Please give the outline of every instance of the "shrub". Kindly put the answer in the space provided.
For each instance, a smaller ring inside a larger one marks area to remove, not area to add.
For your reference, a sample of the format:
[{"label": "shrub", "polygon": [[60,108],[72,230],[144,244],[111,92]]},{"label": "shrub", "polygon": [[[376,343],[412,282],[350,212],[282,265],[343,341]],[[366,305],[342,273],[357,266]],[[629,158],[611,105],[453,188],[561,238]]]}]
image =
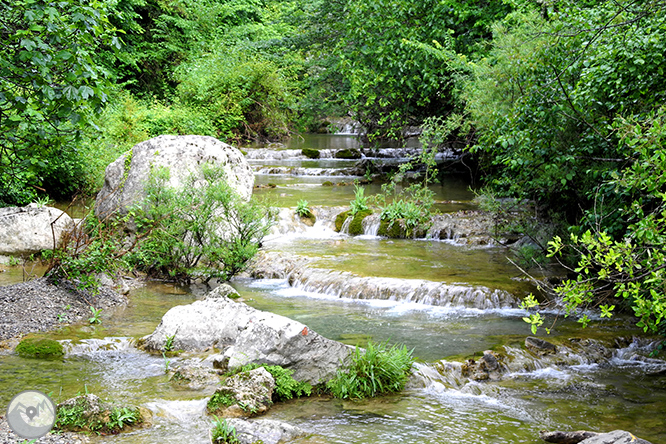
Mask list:
[{"label": "shrub", "polygon": [[246,264],[257,252],[261,241],[268,232],[274,218],[274,211],[254,201],[244,202],[225,181],[223,169],[204,165],[202,169],[206,186],[195,186],[196,177],[192,175],[182,189],[177,190],[168,186],[169,170],[155,170],[146,189],[148,197],[142,206],[137,206],[133,212],[138,228],[138,237],[145,236],[134,251],[128,255],[128,261],[135,267],[152,274],[166,276],[178,280],[189,282],[194,278],[200,277],[206,282],[213,278],[228,280],[245,268]]},{"label": "shrub", "polygon": [[415,358],[412,357],[413,350],[409,350],[404,346],[393,345],[390,349],[386,343],[375,344],[370,342],[365,350],[356,347],[351,359],[351,363],[342,370],[338,370],[336,376],[327,383],[327,387],[335,397],[345,399],[362,399],[388,393],[397,392],[403,389]]}]

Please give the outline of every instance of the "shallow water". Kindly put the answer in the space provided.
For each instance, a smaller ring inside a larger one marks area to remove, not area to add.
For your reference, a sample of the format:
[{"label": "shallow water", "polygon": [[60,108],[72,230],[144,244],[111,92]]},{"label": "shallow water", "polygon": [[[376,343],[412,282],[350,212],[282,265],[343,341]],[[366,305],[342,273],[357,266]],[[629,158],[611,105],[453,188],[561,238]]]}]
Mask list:
[{"label": "shallow water", "polygon": [[[275,405],[265,418],[284,420],[303,429],[309,434],[295,443],[536,443],[541,429],[610,431],[621,427],[655,443],[666,442],[666,376],[646,376],[649,363],[634,360],[632,347],[603,362],[556,365],[529,369],[516,368],[500,382],[466,382],[440,370],[442,360],[478,357],[485,350],[509,346],[518,351],[529,331],[520,309],[478,310],[389,301],[361,300],[303,291],[289,285],[286,280],[237,279],[233,284],[250,306],[296,319],[324,336],[352,345],[374,341],[405,344],[418,358],[423,378],[415,378],[405,391],[397,395],[357,402],[315,397]],[[17,390],[32,388],[42,390],[60,401],[86,391],[114,401],[142,405],[153,412],[152,427],[113,437],[91,437],[96,442],[149,443],[208,442],[211,420],[203,414],[207,392],[181,389],[166,380],[165,367],[189,356],[166,358],[141,352],[134,347],[135,340],[152,332],[168,308],[200,299],[207,289],[152,283],[131,292],[129,306],[102,315],[102,326],[76,325],[45,335],[63,341],[69,353],[61,360],[31,360],[12,355],[0,356],[0,404],[6,405]],[[390,240],[370,237],[352,238],[325,230],[282,235],[265,242],[265,248],[314,258],[316,267],[351,272],[360,276],[411,279],[484,286],[522,295],[533,289],[517,278],[520,274],[506,260],[504,251],[495,247],[467,247],[439,241]],[[299,199],[307,199],[311,205],[347,205],[353,197],[354,186],[322,187],[322,178],[266,175],[256,179],[278,184],[277,189],[255,189],[255,194],[270,197],[281,207],[295,206]],[[577,336],[603,338],[639,333],[621,320],[596,323],[582,331],[572,322],[561,322],[552,332],[553,340]],[[442,205],[442,212],[474,207],[467,184],[452,182],[439,185],[438,200],[451,201]],[[290,145],[323,149],[356,148],[357,141],[349,137],[316,136]],[[0,285],[22,280],[22,271],[17,267],[4,267],[10,271],[0,274]],[[379,185],[370,185],[365,194],[378,193]],[[307,166],[329,168],[330,164],[313,162]]]}]

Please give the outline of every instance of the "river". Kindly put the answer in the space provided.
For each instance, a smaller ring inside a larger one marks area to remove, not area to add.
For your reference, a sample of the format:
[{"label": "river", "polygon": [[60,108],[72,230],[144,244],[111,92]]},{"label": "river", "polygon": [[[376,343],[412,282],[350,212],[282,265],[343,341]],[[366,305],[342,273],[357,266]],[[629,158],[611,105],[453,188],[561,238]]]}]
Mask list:
[{"label": "river", "polygon": [[[291,285],[285,280],[257,280],[245,278],[231,282],[251,306],[293,318],[328,338],[354,345],[372,340],[406,344],[418,358],[420,373],[403,393],[366,401],[345,401],[316,397],[297,400],[274,406],[265,417],[282,420],[304,429],[309,434],[295,443],[537,443],[540,429],[609,431],[623,428],[655,443],[666,442],[666,376],[657,372],[666,368],[665,362],[648,358],[651,342],[631,339],[640,332],[623,319],[595,323],[585,331],[569,320],[558,324],[548,340],[563,341],[576,336],[593,345],[606,343],[608,351],[602,359],[575,349],[561,362],[540,361],[525,351],[522,343],[530,333],[520,308],[484,309],[433,305],[397,297],[380,300],[351,298],[343,291],[315,291],[305,285]],[[212,421],[203,414],[206,393],[175,388],[165,377],[165,359],[136,350],[133,340],[152,332],[168,308],[200,299],[206,290],[159,283],[150,283],[131,292],[129,306],[104,315],[102,326],[74,325],[48,335],[65,342],[68,353],[62,360],[31,360],[12,355],[0,357],[0,401],[8,403],[17,388],[43,390],[59,401],[86,391],[114,401],[143,405],[154,413],[153,427],[111,437],[93,437],[93,442],[154,443],[207,442]],[[372,236],[348,237],[319,225],[312,228],[274,235],[264,243],[264,249],[312,257],[315,266],[339,272],[352,272],[361,277],[400,280],[425,280],[449,286],[470,286],[524,296],[530,289],[499,247],[462,245],[442,240],[390,240]],[[354,166],[352,161],[328,158],[313,160],[296,157],[264,158],[259,149],[248,148],[248,159],[257,172],[256,183],[276,185],[254,190],[257,197],[269,198],[278,207],[293,207],[303,198],[313,206],[348,206],[353,196],[353,186],[321,186],[325,182],[352,182],[354,177],[340,175],[340,170]],[[508,355],[505,374],[500,381],[470,381],[460,376],[456,362],[478,357],[489,348]],[[473,195],[462,178],[451,178],[433,187],[442,212],[474,208]],[[359,147],[352,136],[312,136],[298,139],[284,150],[310,147],[324,150],[353,149]],[[366,194],[378,193],[380,185],[368,186]],[[620,345],[610,346],[616,336],[626,338]],[[23,278],[15,269],[11,279]],[[186,356],[172,358],[171,366]]]}]

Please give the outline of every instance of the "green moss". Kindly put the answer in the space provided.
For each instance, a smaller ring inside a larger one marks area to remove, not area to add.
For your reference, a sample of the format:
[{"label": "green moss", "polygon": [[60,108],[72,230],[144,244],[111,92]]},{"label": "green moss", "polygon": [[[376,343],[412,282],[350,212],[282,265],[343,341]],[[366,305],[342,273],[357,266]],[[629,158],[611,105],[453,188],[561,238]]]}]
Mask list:
[{"label": "green moss", "polygon": [[344,223],[349,216],[350,211],[346,211],[337,215],[335,221],[335,231],[339,233]]},{"label": "green moss", "polygon": [[16,351],[21,357],[38,358],[53,358],[63,356],[64,352],[62,344],[57,341],[49,339],[25,338],[16,346]]},{"label": "green moss", "polygon": [[405,238],[406,234],[405,229],[401,225],[400,221],[396,221],[392,224],[388,221],[382,220],[378,231],[378,235],[390,238]]},{"label": "green moss", "polygon": [[303,155],[311,159],[317,159],[321,156],[319,150],[310,148],[304,148],[301,150]]},{"label": "green moss", "polygon": [[350,224],[349,229],[349,235],[360,235],[364,234],[364,231],[362,222],[364,218],[372,214],[372,210],[368,209],[367,210],[363,210],[356,213]]},{"label": "green moss", "polygon": [[322,183],[322,186],[327,186],[331,187],[335,185],[333,182],[329,181],[326,181]]},{"label": "green moss", "polygon": [[335,157],[339,159],[360,159],[362,156],[360,152],[358,150],[354,149],[350,150],[351,149],[345,149],[337,152],[336,151]]}]

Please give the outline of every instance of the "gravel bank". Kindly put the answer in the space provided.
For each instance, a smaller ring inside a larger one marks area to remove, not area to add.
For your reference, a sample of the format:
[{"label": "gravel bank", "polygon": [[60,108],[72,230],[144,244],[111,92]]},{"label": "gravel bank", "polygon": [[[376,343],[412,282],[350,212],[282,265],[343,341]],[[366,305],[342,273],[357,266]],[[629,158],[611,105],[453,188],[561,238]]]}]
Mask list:
[{"label": "gravel bank", "polygon": [[[89,439],[87,436],[69,432],[64,432],[62,433],[49,433],[35,441],[36,444],[44,443],[53,444],[80,444],[89,443]],[[19,437],[19,436],[12,432],[4,416],[0,416],[0,443],[9,444],[19,443],[24,444],[31,441]]]},{"label": "gravel bank", "polygon": [[[128,299],[107,287],[102,287],[98,295],[93,295],[87,292],[77,291],[69,282],[57,286],[50,283],[44,278],[39,278],[31,281],[0,287],[0,340],[4,340],[32,332],[53,330],[64,321],[73,322],[91,316],[90,306],[103,309],[126,304]],[[57,319],[60,314],[62,320]]]}]

